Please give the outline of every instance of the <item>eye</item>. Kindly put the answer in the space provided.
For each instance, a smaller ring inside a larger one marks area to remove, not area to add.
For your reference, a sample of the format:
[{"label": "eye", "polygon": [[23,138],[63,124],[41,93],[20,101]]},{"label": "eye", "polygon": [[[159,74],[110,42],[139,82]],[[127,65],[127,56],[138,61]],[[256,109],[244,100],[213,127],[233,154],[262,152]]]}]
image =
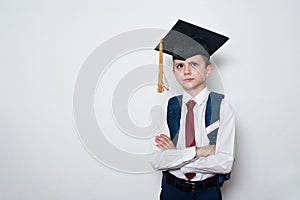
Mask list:
[{"label": "eye", "polygon": [[200,65],[199,64],[195,62],[192,62],[190,63],[192,67],[196,67]]},{"label": "eye", "polygon": [[180,69],[183,68],[183,64],[181,63],[179,63],[175,65],[176,69]]}]

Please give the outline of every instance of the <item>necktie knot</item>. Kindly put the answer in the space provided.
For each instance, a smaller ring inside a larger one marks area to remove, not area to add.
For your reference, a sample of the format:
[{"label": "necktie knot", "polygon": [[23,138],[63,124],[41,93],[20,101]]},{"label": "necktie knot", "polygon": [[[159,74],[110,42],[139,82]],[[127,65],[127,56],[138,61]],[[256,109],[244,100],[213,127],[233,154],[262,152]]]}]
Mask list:
[{"label": "necktie knot", "polygon": [[188,111],[192,111],[192,110],[194,107],[196,103],[195,101],[191,100],[190,100],[186,103]]}]

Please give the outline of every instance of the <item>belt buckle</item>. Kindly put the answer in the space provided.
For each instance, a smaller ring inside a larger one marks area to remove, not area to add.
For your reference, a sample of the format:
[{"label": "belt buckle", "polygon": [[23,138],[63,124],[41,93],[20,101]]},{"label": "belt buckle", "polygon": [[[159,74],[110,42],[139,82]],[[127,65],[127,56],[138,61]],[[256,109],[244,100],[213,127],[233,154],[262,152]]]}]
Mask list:
[{"label": "belt buckle", "polygon": [[194,185],[192,185],[192,190],[190,191],[195,191],[196,186]]},{"label": "belt buckle", "polygon": [[191,191],[195,191],[196,187],[196,183],[190,182],[192,183],[188,183],[191,184]]}]

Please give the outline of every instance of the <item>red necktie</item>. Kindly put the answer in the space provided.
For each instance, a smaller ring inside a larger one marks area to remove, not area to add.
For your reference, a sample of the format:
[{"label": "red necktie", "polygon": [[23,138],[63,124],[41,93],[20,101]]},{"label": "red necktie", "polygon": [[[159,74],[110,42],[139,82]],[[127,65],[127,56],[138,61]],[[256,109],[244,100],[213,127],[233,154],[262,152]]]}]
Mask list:
[{"label": "red necktie", "polygon": [[[186,144],[186,147],[191,147],[196,145],[195,138],[194,122],[194,118],[193,109],[196,103],[192,100],[191,100],[186,104],[187,106],[186,125],[185,126]],[[185,176],[186,176],[188,180],[190,180],[197,174],[195,173],[186,173]]]}]

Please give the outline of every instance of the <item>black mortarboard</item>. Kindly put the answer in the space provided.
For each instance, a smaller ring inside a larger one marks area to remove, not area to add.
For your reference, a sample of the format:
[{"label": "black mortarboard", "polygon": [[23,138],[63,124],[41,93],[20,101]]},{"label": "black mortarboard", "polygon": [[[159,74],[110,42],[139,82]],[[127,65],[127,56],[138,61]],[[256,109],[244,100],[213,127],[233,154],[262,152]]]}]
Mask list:
[{"label": "black mortarboard", "polygon": [[[184,60],[195,55],[204,55],[209,59],[211,55],[219,49],[229,38],[220,34],[211,31],[181,20],[178,20],[176,24],[172,28],[163,39],[163,53],[166,53],[172,55],[174,59],[180,59]],[[159,45],[154,49],[159,51]]]}]

